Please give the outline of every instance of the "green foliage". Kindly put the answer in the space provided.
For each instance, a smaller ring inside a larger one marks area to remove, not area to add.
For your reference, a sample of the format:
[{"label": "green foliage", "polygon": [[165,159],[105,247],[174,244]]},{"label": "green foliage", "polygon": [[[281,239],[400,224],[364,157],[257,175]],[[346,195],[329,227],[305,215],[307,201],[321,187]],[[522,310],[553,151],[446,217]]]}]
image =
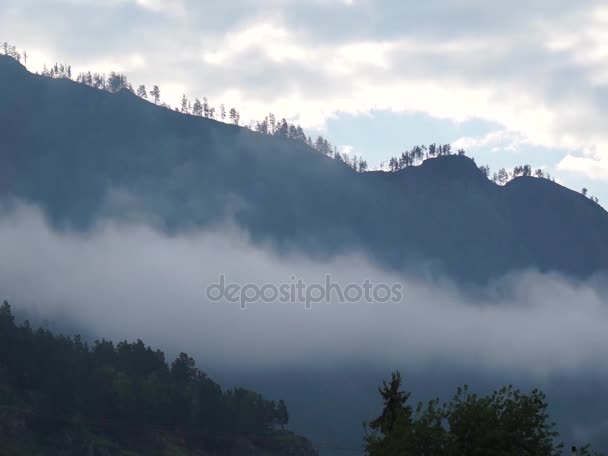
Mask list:
[{"label": "green foliage", "polygon": [[[444,455],[451,456],[556,456],[562,454],[563,445],[557,442],[558,434],[547,412],[548,405],[545,395],[538,389],[527,395],[509,385],[487,396],[480,396],[471,392],[467,386],[459,388],[450,402],[441,405],[437,399],[424,404],[420,403],[414,412],[407,402],[411,394],[401,391],[402,376],[396,371],[389,384],[385,382],[379,390],[384,402],[382,415],[371,422],[366,433],[366,454],[370,456]],[[578,452],[584,455],[596,454],[587,445]]]},{"label": "green foliage", "polygon": [[[211,435],[227,439],[269,432],[287,423],[287,410],[284,402],[268,401],[258,394],[242,388],[225,391],[196,367],[194,359],[184,353],[180,354],[169,367],[162,352],[153,350],[140,340],[133,343],[121,342],[116,345],[106,340],[98,340],[90,347],[78,337],[71,338],[53,334],[43,329],[33,330],[28,324],[16,326],[10,305],[5,301],[0,311],[0,386],[11,391],[11,402],[18,401],[35,412],[40,423],[66,423],[78,420],[112,435],[134,427],[178,430],[187,434],[189,441],[201,441]],[[10,405],[7,398],[0,394],[0,407]]]}]

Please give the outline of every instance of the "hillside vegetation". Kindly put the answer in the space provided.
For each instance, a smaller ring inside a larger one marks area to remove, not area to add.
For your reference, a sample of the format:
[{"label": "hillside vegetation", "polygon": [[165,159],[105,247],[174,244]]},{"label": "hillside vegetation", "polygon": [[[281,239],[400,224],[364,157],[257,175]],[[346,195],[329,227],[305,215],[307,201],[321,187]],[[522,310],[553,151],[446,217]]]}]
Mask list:
[{"label": "hillside vegetation", "polygon": [[0,308],[0,456],[75,455],[130,456],[143,455],[207,455],[312,456],[316,454],[310,442],[285,430],[289,418],[286,403],[267,400],[257,393],[241,388],[224,390],[195,365],[194,360],[183,352],[168,365],[163,352],[151,349],[140,340],[134,343],[99,340],[90,346],[78,337],[71,338],[53,334],[45,329],[32,329],[28,323],[16,325],[9,303],[5,302]]}]

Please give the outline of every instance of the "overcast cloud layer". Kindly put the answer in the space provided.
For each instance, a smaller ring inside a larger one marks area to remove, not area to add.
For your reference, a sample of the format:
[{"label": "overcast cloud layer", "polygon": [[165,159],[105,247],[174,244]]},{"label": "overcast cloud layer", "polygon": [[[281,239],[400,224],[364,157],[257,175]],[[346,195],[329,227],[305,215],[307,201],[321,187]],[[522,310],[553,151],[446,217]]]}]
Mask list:
[{"label": "overcast cloud layer", "polygon": [[[515,371],[534,376],[585,369],[601,370],[608,353],[608,295],[596,283],[574,283],[561,277],[527,273],[502,280],[483,292],[465,293],[450,283],[422,283],[373,268],[364,257],[355,255],[322,263],[300,256],[279,257],[272,250],[251,246],[244,234],[229,230],[168,237],[145,226],[102,223],[90,235],[51,231],[37,209],[20,205],[16,210],[5,212],[0,220],[0,297],[7,297],[17,308],[52,321],[69,321],[90,334],[116,339],[141,337],[148,343],[173,351],[187,351],[211,364],[229,366],[317,366],[356,362],[390,365],[470,367],[493,371]],[[292,275],[309,283],[324,283],[324,276],[329,272],[337,283],[404,283],[403,301],[396,303],[315,304],[308,311],[303,304],[258,303],[241,310],[237,304],[207,302],[205,287],[217,282],[219,273],[225,273],[231,282],[256,284],[290,282]]]},{"label": "overcast cloud layer", "polygon": [[182,0],[113,0],[102,2],[90,0],[5,0],[0,7],[1,37],[29,51],[31,69],[59,59],[73,64],[76,70],[123,71],[136,83],[159,83],[163,98],[175,105],[184,93],[239,107],[245,119],[262,118],[269,110],[316,128],[338,112],[365,113],[371,110],[416,111],[457,121],[477,117],[497,124],[503,138],[564,151],[558,168],[584,174],[594,179],[608,179],[608,134],[604,124],[608,113],[608,8],[604,1],[520,0],[509,2],[467,0],[414,2],[398,0],[236,0],[229,2]]}]

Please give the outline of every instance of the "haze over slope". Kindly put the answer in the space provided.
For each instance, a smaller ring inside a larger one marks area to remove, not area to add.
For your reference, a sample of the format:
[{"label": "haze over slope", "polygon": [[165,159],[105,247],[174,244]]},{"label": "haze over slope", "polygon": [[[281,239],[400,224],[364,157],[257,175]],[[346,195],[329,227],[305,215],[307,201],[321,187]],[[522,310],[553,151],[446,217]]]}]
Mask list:
[{"label": "haze over slope", "polygon": [[43,208],[55,225],[87,229],[101,216],[138,219],[172,233],[219,225],[229,220],[248,232],[254,242],[269,243],[281,251],[304,251],[321,257],[358,250],[385,267],[424,274],[444,271],[457,278],[478,281],[523,268],[537,268],[585,277],[608,267],[608,213],[587,198],[544,179],[518,178],[502,188],[488,180],[469,157],[449,156],[428,160],[420,166],[393,173],[378,172],[358,173],[299,142],[260,135],[243,128],[173,112],[137,98],[127,90],[113,95],[69,80],[55,80],[35,75],[4,55],[0,59],[0,161],[0,196],[21,198]]}]

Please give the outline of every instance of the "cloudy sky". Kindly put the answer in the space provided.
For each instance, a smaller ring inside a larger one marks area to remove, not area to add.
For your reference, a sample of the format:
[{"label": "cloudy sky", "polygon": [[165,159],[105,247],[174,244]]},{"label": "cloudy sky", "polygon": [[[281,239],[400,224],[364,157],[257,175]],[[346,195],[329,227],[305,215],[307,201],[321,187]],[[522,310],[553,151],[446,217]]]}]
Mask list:
[{"label": "cloudy sky", "polygon": [[577,190],[585,186],[603,202],[608,201],[608,130],[605,125],[608,109],[608,6],[604,0],[514,0],[507,2],[480,0],[299,0],[234,0],[227,2],[200,0],[4,0],[0,6],[0,41],[8,41],[29,53],[28,66],[34,71],[56,61],[70,63],[76,71],[122,71],[133,84],[159,84],[163,101],[176,105],[184,92],[191,98],[207,96],[212,103],[238,107],[244,120],[263,118],[268,111],[302,124],[311,133],[321,132],[336,144],[365,157],[373,166],[417,143],[448,142],[467,149],[472,156],[495,169],[525,163],[545,169],[563,183]]}]

